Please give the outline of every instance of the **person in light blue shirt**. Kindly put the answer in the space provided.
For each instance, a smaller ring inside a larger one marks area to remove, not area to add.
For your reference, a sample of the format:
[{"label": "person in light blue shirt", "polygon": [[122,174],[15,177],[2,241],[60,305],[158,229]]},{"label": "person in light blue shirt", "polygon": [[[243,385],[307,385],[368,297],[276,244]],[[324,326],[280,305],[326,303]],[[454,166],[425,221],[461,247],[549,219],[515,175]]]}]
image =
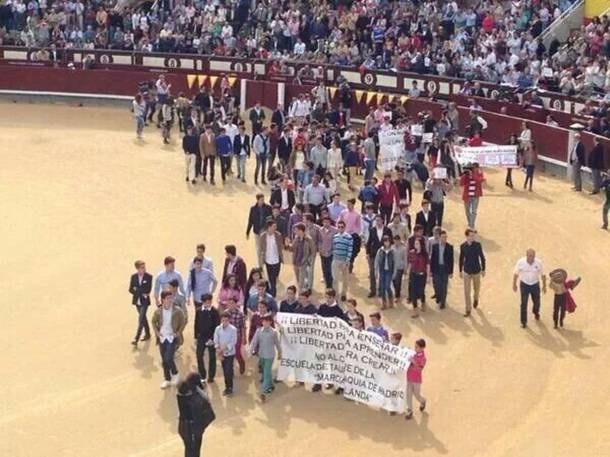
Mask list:
[{"label": "person in light blue shirt", "polygon": [[308,206],[309,212],[315,217],[319,217],[321,208],[326,202],[327,197],[326,188],[320,184],[320,178],[318,175],[314,175],[312,179],[312,183],[308,185],[305,189],[304,194],[304,203]]},{"label": "person in light blue shirt", "polygon": [[310,161],[314,164],[314,169],[318,174],[323,175],[326,170],[328,162],[328,151],[326,147],[322,144],[322,137],[316,137],[315,143],[309,152]]},{"label": "person in light blue shirt", "polygon": [[274,314],[278,312],[278,308],[277,303],[273,296],[266,291],[267,286],[266,281],[262,280],[257,284],[257,293],[250,294],[247,300],[246,305],[247,309],[253,312],[257,311],[258,303],[263,302],[267,305],[267,309]]},{"label": "person in light blue shirt", "polygon": [[233,394],[233,368],[237,342],[237,329],[229,323],[229,313],[224,313],[221,318],[221,324],[214,330],[214,345],[221,360],[222,367],[224,376],[225,388],[223,395],[228,396]]},{"label": "person in light blue shirt", "polygon": [[155,279],[154,294],[156,305],[160,306],[160,294],[162,290],[169,288],[169,283],[172,279],[176,279],[179,284],[179,290],[182,295],[185,295],[183,280],[181,274],[175,270],[175,259],[168,255],[164,260],[165,269],[157,274]]},{"label": "person in light blue shirt", "polygon": [[340,193],[336,193],[332,195],[333,202],[327,206],[330,218],[336,223],[338,219],[341,212],[348,208],[344,204],[340,202]]},{"label": "person in light blue shirt", "polygon": [[203,268],[203,258],[197,257],[193,260],[194,268],[189,273],[186,286],[186,299],[188,303],[192,293],[193,302],[196,308],[201,307],[201,297],[205,294],[213,294],[217,286],[218,281],[215,277],[213,272],[207,268]]}]

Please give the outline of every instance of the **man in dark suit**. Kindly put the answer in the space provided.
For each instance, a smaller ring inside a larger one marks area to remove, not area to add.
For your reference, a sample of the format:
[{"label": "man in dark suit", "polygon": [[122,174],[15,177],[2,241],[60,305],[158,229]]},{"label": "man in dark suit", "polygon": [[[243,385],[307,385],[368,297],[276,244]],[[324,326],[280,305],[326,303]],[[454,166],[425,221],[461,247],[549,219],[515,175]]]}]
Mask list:
[{"label": "man in dark suit", "polygon": [[569,161],[572,167],[574,186],[572,189],[579,192],[582,190],[582,186],[581,169],[585,162],[585,149],[583,144],[581,141],[581,133],[574,133],[574,143],[572,148],[570,152]]},{"label": "man in dark suit", "polygon": [[245,126],[240,124],[239,129],[239,133],[234,137],[233,142],[233,152],[237,159],[237,166],[238,174],[237,178],[245,183],[245,171],[246,159],[250,156],[251,150],[251,144],[250,137],[245,132]]},{"label": "man in dark suit", "polygon": [[384,217],[380,214],[376,214],[374,223],[369,230],[368,239],[366,245],[366,252],[369,268],[370,290],[368,296],[370,298],[374,297],[376,294],[375,258],[379,249],[383,246],[383,241],[384,236],[392,237],[391,231],[384,223]]},{"label": "man in dark suit", "polygon": [[290,128],[286,126],[283,130],[278,141],[278,158],[281,170],[284,172],[287,170],[288,164],[289,159],[292,152],[292,140],[290,134]]},{"label": "man in dark suit", "polygon": [[141,341],[145,341],[151,339],[150,329],[146,314],[148,306],[150,306],[150,295],[152,288],[152,284],[153,280],[152,275],[146,272],[146,266],[144,261],[137,260],[134,265],[137,271],[131,276],[130,280],[129,291],[132,295],[132,304],[135,306],[138,313],[138,322],[136,334],[132,344],[136,347],[140,337],[143,330],[145,334]]},{"label": "man in dark suit", "polygon": [[453,276],[454,260],[454,253],[453,246],[447,242],[447,232],[442,229],[439,242],[432,245],[430,264],[436,303],[440,306],[440,309],[444,309],[446,305],[446,301],[448,286],[448,280]]},{"label": "man in dark suit", "polygon": [[421,207],[422,208],[416,215],[415,224],[423,227],[424,231],[424,236],[428,237],[432,236],[433,230],[437,222],[436,213],[430,209],[430,203],[426,200],[422,200]]},{"label": "man in dark suit", "polygon": [[259,103],[255,103],[257,104],[250,110],[249,117],[250,122],[251,120],[252,129],[252,133],[253,137],[260,133],[262,129],[264,118],[265,120],[265,114]]},{"label": "man in dark suit", "polygon": [[596,136],[593,140],[594,142],[594,146],[591,150],[589,154],[588,161],[588,165],[591,170],[592,178],[592,188],[591,195],[599,193],[602,181],[601,174],[604,169],[604,150],[602,144],[601,146],[600,138]]},{"label": "man in dark suit", "polygon": [[277,108],[272,114],[271,123],[276,124],[278,131],[282,131],[283,127],[285,123],[285,116],[282,105],[278,104]]},{"label": "man in dark suit", "polygon": [[271,206],[265,203],[264,198],[264,194],[260,193],[256,195],[256,203],[250,208],[246,232],[246,239],[248,239],[251,231],[255,234],[255,247],[259,268],[262,268],[263,262],[260,253],[260,236],[265,229],[267,218],[271,216],[272,211]]},{"label": "man in dark suit", "polygon": [[[194,334],[196,342],[196,356],[198,371],[202,378],[210,382],[214,381],[216,370],[216,351],[213,342],[215,329],[220,325],[220,318],[218,310],[212,306],[212,294],[205,294],[200,298],[201,302],[201,306],[196,309],[194,328]],[[208,369],[206,372],[204,360],[204,355],[207,348],[209,360]]]},{"label": "man in dark suit", "polygon": [[[481,277],[485,276],[486,260],[482,250],[481,242],[475,241],[476,231],[470,228],[465,231],[466,241],[462,243],[460,247],[459,266],[460,277],[464,280],[465,308],[464,318],[470,316],[471,312],[471,301],[473,298],[472,307],[477,308],[480,290]],[[471,297],[471,285],[474,290],[474,297]]]},{"label": "man in dark suit", "polygon": [[270,203],[272,206],[277,205],[279,206],[281,211],[287,216],[292,212],[292,209],[295,204],[295,196],[294,191],[288,188],[287,183],[285,178],[280,178],[278,186],[271,194]]}]

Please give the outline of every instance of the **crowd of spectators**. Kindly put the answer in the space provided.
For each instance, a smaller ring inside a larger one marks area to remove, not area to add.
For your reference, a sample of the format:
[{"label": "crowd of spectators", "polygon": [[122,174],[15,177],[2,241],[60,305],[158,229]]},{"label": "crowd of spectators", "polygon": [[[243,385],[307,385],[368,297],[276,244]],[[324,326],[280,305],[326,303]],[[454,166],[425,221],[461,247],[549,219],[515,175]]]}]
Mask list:
[{"label": "crowd of spectators", "polygon": [[486,0],[482,2],[425,0],[400,1],[372,0],[359,1],[337,0],[323,2],[264,0],[159,0],[152,5],[114,8],[114,2],[75,0],[0,0],[0,43],[33,47],[104,48],[150,52],[194,53],[260,58],[275,62],[280,71],[282,61],[293,60],[412,72],[495,82],[522,88],[538,86],[571,94],[607,94],[610,88],[610,68],[607,63],[610,52],[610,36],[607,17],[595,18],[585,27],[574,32],[565,45],[554,41],[547,50],[540,37],[545,28],[571,5],[573,0]]}]

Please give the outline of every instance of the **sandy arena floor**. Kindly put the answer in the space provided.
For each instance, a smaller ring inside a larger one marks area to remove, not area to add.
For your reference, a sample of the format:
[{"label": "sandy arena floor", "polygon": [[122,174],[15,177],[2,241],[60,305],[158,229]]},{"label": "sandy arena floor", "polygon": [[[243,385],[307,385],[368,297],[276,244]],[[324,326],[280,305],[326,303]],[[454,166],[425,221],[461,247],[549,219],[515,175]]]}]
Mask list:
[{"label": "sandy arena floor", "polygon": [[[176,432],[175,390],[160,391],[161,372],[157,348],[152,344],[133,351],[130,344],[137,320],[126,289],[134,258],[145,259],[152,274],[160,269],[163,256],[174,254],[183,273],[197,243],[205,242],[219,274],[225,244],[233,241],[249,263],[254,259],[253,241],[245,241],[246,214],[257,188],[232,181],[226,185],[190,187],[184,184],[183,155],[176,135],[171,145],[163,148],[158,130],[149,127],[142,143],[136,141],[128,110],[0,103],[1,264],[4,301],[0,373],[0,455],[8,457],[40,456],[137,457],[182,455],[182,444]],[[609,317],[607,293],[610,252],[610,235],[600,229],[600,199],[571,193],[567,182],[537,175],[533,194],[505,189],[501,171],[487,171],[488,183],[480,207],[479,228],[488,258],[488,274],[483,283],[481,307],[469,321],[463,318],[462,286],[457,278],[452,281],[449,308],[442,313],[432,309],[415,322],[403,308],[386,312],[386,323],[404,334],[409,345],[416,337],[425,337],[429,344],[423,391],[429,401],[429,413],[410,422],[327,395],[281,385],[264,406],[255,401],[254,376],[237,377],[234,399],[220,397],[221,375],[210,391],[218,418],[203,439],[205,456],[411,456],[610,456]],[[518,299],[511,289],[512,266],[528,247],[534,247],[549,269],[558,265],[585,279],[574,295],[580,308],[566,319],[567,328],[559,332],[552,329],[552,295],[543,296],[542,321],[523,331],[518,322]],[[465,217],[455,191],[447,205],[447,225],[453,245],[461,243]],[[357,265],[354,290],[365,312],[374,304],[365,299],[367,283],[365,260],[361,257]],[[194,366],[191,326],[178,361],[182,370]],[[516,172],[516,184],[521,186],[523,175]],[[285,281],[291,277],[287,267],[281,277]]]}]

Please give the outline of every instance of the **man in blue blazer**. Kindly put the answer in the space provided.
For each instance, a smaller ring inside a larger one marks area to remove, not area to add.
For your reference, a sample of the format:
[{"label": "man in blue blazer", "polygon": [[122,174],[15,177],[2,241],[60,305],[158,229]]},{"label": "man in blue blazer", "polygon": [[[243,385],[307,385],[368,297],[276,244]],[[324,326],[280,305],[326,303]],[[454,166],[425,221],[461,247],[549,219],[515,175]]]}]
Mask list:
[{"label": "man in blue blazer", "polygon": [[138,322],[136,335],[132,343],[135,347],[140,339],[142,331],[144,331],[144,336],[141,341],[149,340],[151,337],[149,325],[146,314],[147,310],[150,305],[150,295],[152,288],[152,284],[153,280],[152,275],[146,272],[146,266],[144,261],[139,260],[134,263],[137,272],[133,274],[130,279],[129,291],[132,295],[132,304],[135,306],[138,313]]}]

